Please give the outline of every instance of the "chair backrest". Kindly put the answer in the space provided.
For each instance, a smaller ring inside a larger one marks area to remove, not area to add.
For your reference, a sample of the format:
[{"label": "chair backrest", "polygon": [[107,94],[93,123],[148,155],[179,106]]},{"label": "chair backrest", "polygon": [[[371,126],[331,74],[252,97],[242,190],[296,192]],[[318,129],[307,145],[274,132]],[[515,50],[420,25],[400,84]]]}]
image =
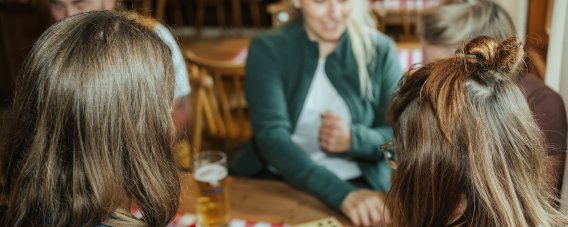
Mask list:
[{"label": "chair backrest", "polygon": [[190,51],[185,51],[185,55],[190,72],[190,82],[192,86],[192,95],[194,95],[195,100],[192,126],[192,146],[198,151],[201,147],[202,133],[205,132],[208,136],[226,141],[244,141],[250,139],[252,134],[250,122],[247,111],[247,105],[244,96],[244,90],[243,83],[245,71],[243,64],[235,64],[223,61],[217,61],[201,58]]},{"label": "chair backrest", "polygon": [[[201,75],[201,73],[198,66],[192,65],[187,64],[190,84],[191,84],[192,90],[189,97],[191,101],[190,102],[191,106],[191,110],[189,123],[191,127],[188,128],[189,132],[187,133],[191,135],[191,146],[193,151],[198,152],[201,150],[202,139],[202,135],[204,120],[203,107],[205,103],[208,103],[206,95],[208,90],[211,90],[213,86],[212,78],[206,75]],[[190,152],[191,154],[195,152]]]}]

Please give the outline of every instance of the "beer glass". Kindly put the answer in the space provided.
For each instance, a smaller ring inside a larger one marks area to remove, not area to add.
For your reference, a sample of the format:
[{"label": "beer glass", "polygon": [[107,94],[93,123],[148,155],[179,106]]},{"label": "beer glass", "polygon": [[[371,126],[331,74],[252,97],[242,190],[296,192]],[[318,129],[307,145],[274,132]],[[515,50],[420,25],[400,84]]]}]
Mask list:
[{"label": "beer glass", "polygon": [[228,173],[226,164],[227,158],[224,152],[218,151],[204,151],[194,156],[194,178],[196,182],[197,200],[197,211],[199,226],[207,227],[228,226],[230,219],[230,212],[228,195],[227,190],[227,179]]}]

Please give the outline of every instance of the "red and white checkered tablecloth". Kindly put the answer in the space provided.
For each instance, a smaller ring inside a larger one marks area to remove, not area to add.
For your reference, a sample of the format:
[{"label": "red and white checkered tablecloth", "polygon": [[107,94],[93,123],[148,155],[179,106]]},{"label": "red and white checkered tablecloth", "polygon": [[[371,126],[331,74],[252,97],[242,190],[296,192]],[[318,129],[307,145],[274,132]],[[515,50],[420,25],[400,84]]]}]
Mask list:
[{"label": "red and white checkered tablecloth", "polygon": [[[176,215],[174,219],[167,227],[197,227],[197,215],[190,213],[181,213],[181,212]],[[232,227],[291,227],[287,224],[279,224],[264,222],[252,221],[250,220],[232,219],[229,226]],[[136,208],[132,208],[131,212],[134,217],[138,218],[142,218],[142,213]]]}]

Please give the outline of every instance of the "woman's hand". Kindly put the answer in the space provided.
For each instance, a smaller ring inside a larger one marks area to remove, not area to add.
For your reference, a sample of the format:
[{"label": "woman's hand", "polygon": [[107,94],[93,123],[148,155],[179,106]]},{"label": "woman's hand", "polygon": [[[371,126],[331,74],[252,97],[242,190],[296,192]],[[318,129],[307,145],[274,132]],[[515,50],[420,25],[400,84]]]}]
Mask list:
[{"label": "woman's hand", "polygon": [[320,146],[324,149],[329,152],[337,153],[346,152],[351,150],[351,134],[349,125],[343,121],[343,119],[338,115],[330,111],[325,111],[321,116],[322,122],[319,131]]},{"label": "woman's hand", "polygon": [[366,189],[359,189],[349,193],[343,202],[342,207],[343,213],[348,216],[352,223],[357,226],[375,226],[383,224],[390,224],[390,213],[384,203],[384,196],[382,193]]}]

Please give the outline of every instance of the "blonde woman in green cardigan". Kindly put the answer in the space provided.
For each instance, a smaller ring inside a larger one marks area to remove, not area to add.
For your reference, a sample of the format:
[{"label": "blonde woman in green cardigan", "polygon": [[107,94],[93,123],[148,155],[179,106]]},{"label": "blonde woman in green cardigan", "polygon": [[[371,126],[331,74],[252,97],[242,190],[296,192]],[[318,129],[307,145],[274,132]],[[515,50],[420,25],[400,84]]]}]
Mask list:
[{"label": "blonde woman in green cardigan", "polygon": [[402,74],[393,41],[373,29],[373,23],[368,13],[365,0],[293,0],[293,4],[300,12],[300,18],[277,29],[256,37],[251,41],[246,69],[246,96],[250,111],[254,134],[253,139],[235,159],[231,166],[232,174],[240,176],[258,176],[266,173],[281,177],[293,185],[312,194],[349,217],[354,224],[366,226],[389,222],[389,215],[381,195],[390,188],[390,169],[378,147],[392,138],[392,127],[385,122],[385,112]]}]

